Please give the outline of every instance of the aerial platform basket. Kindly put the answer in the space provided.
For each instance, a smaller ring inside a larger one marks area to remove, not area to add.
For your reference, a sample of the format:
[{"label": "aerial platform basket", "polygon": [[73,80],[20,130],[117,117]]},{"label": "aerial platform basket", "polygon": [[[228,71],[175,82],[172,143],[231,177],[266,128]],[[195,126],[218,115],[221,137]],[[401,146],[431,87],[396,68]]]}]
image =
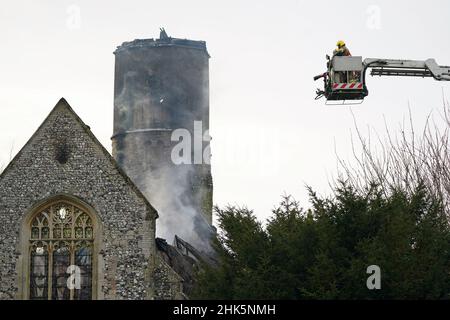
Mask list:
[{"label": "aerial platform basket", "polygon": [[363,74],[364,68],[362,61],[362,57],[358,56],[353,57],[351,56],[335,56],[329,63],[329,72],[330,78],[325,88],[325,95],[327,100],[336,101],[359,100],[363,100],[367,95],[367,88],[365,87]]},{"label": "aerial platform basket", "polygon": [[368,92],[364,82],[364,67],[361,56],[336,56],[331,59],[327,55],[328,63],[327,62],[328,70],[323,76],[324,78],[324,91],[318,91],[317,93],[319,98],[324,95],[327,101],[341,101],[341,103],[332,103],[335,104],[355,104],[356,101],[361,101],[367,96]]},{"label": "aerial platform basket", "polygon": [[361,56],[335,56],[331,59],[327,54],[327,72],[315,77],[314,80],[324,78],[324,90],[317,89],[316,94],[316,100],[322,97],[326,97],[327,103],[340,101],[342,103],[331,103],[334,104],[355,104],[356,100],[362,102],[368,94],[365,75],[368,68],[372,69],[371,75],[384,76],[391,76],[428,77],[438,81],[450,81],[450,66],[444,66],[438,65],[434,59],[428,59],[424,61],[416,60],[407,60],[368,58],[363,60]]}]

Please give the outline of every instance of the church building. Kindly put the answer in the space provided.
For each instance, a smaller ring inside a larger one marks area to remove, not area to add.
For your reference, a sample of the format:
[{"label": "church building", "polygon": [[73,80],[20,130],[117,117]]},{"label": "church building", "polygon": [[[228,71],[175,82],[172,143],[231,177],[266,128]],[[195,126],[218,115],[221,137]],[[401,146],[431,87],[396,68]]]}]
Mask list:
[{"label": "church building", "polygon": [[[0,174],[0,299],[67,300],[113,299],[185,299],[193,284],[193,277],[199,260],[208,259],[209,240],[214,232],[212,225],[212,181],[209,163],[180,166],[174,165],[170,158],[170,152],[175,142],[171,141],[171,132],[181,127],[193,131],[192,123],[200,121],[209,129],[208,53],[204,41],[169,38],[163,29],[159,40],[148,39],[126,42],[116,50],[113,156],[107,151],[64,99],[60,100],[27,143]],[[164,231],[164,238],[175,241],[172,246],[155,235],[157,227]]]},{"label": "church building", "polygon": [[[158,213],[139,190],[64,99],[61,99],[29,141],[6,168],[0,177],[0,299],[182,299],[182,280],[159,255],[155,243],[155,223]],[[80,275],[79,289],[75,280],[73,288],[68,284],[69,278]],[[75,266],[75,272],[67,272],[70,266]]]}]

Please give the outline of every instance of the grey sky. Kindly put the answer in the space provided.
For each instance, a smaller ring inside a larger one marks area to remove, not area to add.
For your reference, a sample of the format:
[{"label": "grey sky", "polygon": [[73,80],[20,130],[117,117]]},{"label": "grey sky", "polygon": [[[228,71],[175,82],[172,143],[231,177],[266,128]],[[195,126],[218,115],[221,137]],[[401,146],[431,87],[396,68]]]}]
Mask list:
[{"label": "grey sky", "polygon": [[[345,40],[352,54],[367,57],[417,59],[435,58],[439,64],[450,65],[450,2],[446,0],[434,1],[218,1],[205,0],[177,1],[2,1],[0,8],[0,37],[2,44],[0,54],[0,129],[0,163],[7,164],[12,146],[14,155],[30,137],[60,98],[64,96],[107,149],[111,150],[113,99],[114,49],[123,42],[139,38],[158,38],[160,27],[164,26],[170,36],[206,41],[212,57],[210,61],[212,159],[216,204],[244,204],[255,209],[259,217],[265,218],[284,192],[292,194],[306,206],[305,182],[322,193],[328,192],[327,179],[335,173],[336,163],[334,144],[345,159],[351,155],[350,133],[353,127],[353,119],[349,107],[327,107],[320,101],[314,101],[314,90],[320,84],[312,81],[313,76],[324,71],[326,54],[331,52],[337,40]],[[392,128],[397,128],[407,115],[409,102],[417,127],[422,126],[425,118],[432,110],[442,111],[442,93],[450,97],[450,84],[436,82],[428,79],[390,78],[368,78],[370,94],[363,105],[351,107],[358,123],[364,130],[368,125],[381,132],[384,126],[383,116]]]}]

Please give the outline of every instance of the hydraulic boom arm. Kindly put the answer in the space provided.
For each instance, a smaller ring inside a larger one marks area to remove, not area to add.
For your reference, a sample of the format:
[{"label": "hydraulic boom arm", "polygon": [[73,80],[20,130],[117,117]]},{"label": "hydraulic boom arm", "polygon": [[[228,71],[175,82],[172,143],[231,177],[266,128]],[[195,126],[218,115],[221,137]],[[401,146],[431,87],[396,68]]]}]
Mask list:
[{"label": "hydraulic boom arm", "polygon": [[364,59],[360,56],[333,56],[333,58],[327,57],[327,67],[328,71],[315,77],[314,80],[324,78],[324,90],[318,89],[316,92],[316,100],[324,96],[327,101],[341,101],[344,105],[347,100],[352,102],[358,101],[362,102],[369,93],[367,86],[366,77],[367,70],[371,69],[371,76],[392,76],[415,77],[429,77],[439,81],[450,81],[450,66],[439,66],[434,59],[428,59],[424,61],[418,60],[404,60],[390,59],[368,58]]},{"label": "hydraulic boom arm", "polygon": [[384,59],[368,58],[363,61],[364,69],[371,68],[371,76],[400,76],[423,77],[432,77],[436,80],[441,81],[450,81],[450,66],[439,66],[434,59],[429,59],[425,61],[415,60],[404,60]]}]

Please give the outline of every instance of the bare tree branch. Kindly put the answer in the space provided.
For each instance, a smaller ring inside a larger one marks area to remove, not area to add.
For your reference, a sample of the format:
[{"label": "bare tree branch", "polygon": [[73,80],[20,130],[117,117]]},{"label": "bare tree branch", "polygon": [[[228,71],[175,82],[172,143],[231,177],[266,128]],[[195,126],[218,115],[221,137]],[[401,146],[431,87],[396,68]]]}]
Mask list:
[{"label": "bare tree branch", "polygon": [[[352,165],[337,156],[338,170],[337,178],[333,180],[333,185],[336,186],[336,182],[341,181],[346,183],[357,190],[368,191],[375,185],[379,185],[383,193],[388,194],[396,190],[401,189],[412,194],[420,184],[424,185],[431,193],[443,201],[446,213],[450,218],[450,148],[449,144],[450,124],[450,105],[443,97],[443,114],[440,119],[444,126],[442,130],[429,113],[427,117],[421,135],[417,135],[413,122],[412,113],[410,107],[408,122],[403,121],[398,134],[393,134],[384,117],[386,139],[382,139],[376,131],[376,147],[371,144],[371,131],[368,129],[368,136],[364,136],[358,127],[354,114],[352,113],[357,139],[357,145],[353,140],[351,135],[352,150],[354,161]],[[357,150],[362,149],[360,154]]]}]

